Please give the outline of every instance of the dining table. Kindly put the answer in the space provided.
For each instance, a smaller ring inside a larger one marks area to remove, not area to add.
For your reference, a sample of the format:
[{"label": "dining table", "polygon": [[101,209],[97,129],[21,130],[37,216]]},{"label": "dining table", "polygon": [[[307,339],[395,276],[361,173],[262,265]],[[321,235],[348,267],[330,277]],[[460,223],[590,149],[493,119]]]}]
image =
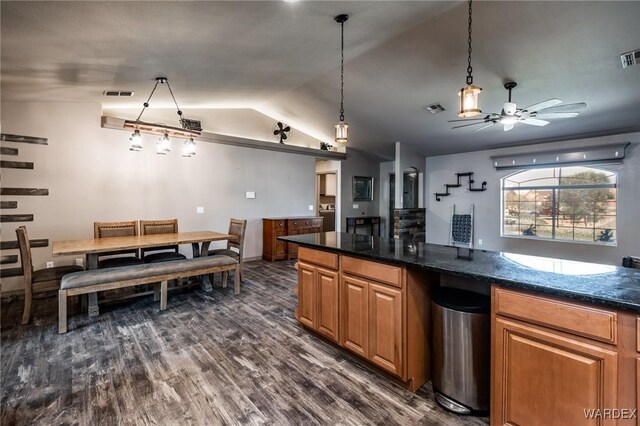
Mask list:
[{"label": "dining table", "polygon": [[[98,259],[100,255],[104,255],[108,253],[132,249],[138,249],[179,245],[186,244],[192,244],[193,258],[207,256],[211,242],[227,240],[233,237],[229,234],[211,231],[196,231],[192,232],[186,232],[129,236],[56,241],[52,241],[52,256],[82,255],[86,256],[86,270],[98,269]],[[88,299],[88,310],[89,316],[97,316],[99,312],[97,293],[90,293]],[[212,285],[207,275],[200,278],[201,288],[205,291],[212,291]]]}]

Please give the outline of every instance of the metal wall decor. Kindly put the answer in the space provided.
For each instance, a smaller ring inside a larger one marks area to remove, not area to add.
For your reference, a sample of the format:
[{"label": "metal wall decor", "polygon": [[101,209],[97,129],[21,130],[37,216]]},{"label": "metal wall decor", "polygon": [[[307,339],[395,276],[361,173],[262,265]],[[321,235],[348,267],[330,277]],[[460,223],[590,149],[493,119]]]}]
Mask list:
[{"label": "metal wall decor", "polygon": [[457,181],[456,184],[445,184],[446,192],[442,193],[434,193],[436,201],[441,201],[441,197],[443,197],[451,195],[450,188],[455,188],[462,187],[461,178],[466,176],[468,179],[468,190],[472,192],[478,192],[485,191],[487,183],[486,181],[481,182],[481,187],[472,187],[475,182],[473,178],[473,172],[464,172],[462,173],[456,173],[456,177]]}]

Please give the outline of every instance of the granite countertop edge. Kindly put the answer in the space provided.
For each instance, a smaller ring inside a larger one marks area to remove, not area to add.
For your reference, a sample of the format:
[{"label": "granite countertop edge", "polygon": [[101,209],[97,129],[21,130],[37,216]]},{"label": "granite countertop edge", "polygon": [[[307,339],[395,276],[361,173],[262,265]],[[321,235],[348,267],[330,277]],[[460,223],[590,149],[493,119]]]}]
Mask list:
[{"label": "granite countertop edge", "polygon": [[[574,276],[564,276],[556,273],[530,270],[531,275],[541,281],[548,277],[562,278],[567,277],[567,281],[577,282],[581,280],[590,282],[594,280],[602,284],[602,288],[595,288],[591,286],[573,289],[554,286],[553,283],[535,282],[535,278],[528,281],[494,273],[481,273],[473,271],[465,271],[466,261],[462,259],[456,268],[434,265],[439,259],[415,256],[401,259],[365,251],[332,246],[328,244],[309,240],[315,236],[320,236],[324,234],[306,234],[289,237],[278,237],[285,241],[295,242],[299,245],[397,265],[408,266],[418,269],[448,274],[464,278],[468,278],[488,283],[494,283],[502,287],[529,291],[551,296],[555,296],[600,306],[640,313],[640,271],[632,274],[628,272],[626,268],[616,268],[616,271],[608,274],[601,274]],[[614,277],[624,280],[620,286],[613,286],[612,290],[626,290],[636,293],[629,297],[609,296],[601,293],[607,290],[607,284]],[[422,246],[436,250],[453,248],[448,246],[420,243],[416,243]],[[494,257],[491,261],[496,261],[498,253],[482,250],[475,250],[475,252],[487,254]],[[334,233],[342,238],[347,238],[354,234]],[[380,243],[389,243],[396,240],[376,239]],[[512,262],[507,259],[500,259],[499,262]],[[482,262],[474,258],[474,262]],[[452,260],[447,257],[446,261]]]}]

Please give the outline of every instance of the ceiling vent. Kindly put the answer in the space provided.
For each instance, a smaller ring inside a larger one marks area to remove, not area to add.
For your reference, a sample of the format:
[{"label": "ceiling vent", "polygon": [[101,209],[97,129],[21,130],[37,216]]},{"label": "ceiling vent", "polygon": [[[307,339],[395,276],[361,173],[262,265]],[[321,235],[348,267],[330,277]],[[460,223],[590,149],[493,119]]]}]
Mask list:
[{"label": "ceiling vent", "polygon": [[636,51],[627,52],[622,54],[621,56],[622,68],[626,68],[633,65],[639,65],[640,63],[640,50],[636,50]]},{"label": "ceiling vent", "polygon": [[119,97],[129,97],[133,96],[135,92],[133,91],[124,91],[110,90],[106,90],[102,92],[104,96]]},{"label": "ceiling vent", "polygon": [[433,114],[436,114],[442,112],[446,110],[440,103],[436,103],[430,105],[424,106],[424,109],[429,112]]}]

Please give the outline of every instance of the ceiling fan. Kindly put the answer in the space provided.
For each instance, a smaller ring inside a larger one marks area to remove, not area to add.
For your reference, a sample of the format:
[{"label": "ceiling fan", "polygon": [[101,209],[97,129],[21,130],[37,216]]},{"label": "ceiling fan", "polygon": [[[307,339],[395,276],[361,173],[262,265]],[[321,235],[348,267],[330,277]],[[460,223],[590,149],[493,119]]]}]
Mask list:
[{"label": "ceiling fan", "polygon": [[514,82],[508,82],[503,86],[509,91],[508,101],[504,103],[501,113],[491,113],[482,118],[478,118],[455,120],[449,120],[449,122],[464,122],[477,121],[473,123],[454,126],[453,129],[484,124],[473,131],[477,131],[485,129],[499,123],[504,124],[504,131],[509,131],[513,129],[516,123],[521,123],[536,126],[545,126],[549,123],[548,119],[571,118],[578,116],[580,113],[575,111],[586,108],[586,102],[560,105],[563,101],[554,98],[530,106],[525,108],[518,108],[516,104],[512,102],[512,91],[518,84]]}]

